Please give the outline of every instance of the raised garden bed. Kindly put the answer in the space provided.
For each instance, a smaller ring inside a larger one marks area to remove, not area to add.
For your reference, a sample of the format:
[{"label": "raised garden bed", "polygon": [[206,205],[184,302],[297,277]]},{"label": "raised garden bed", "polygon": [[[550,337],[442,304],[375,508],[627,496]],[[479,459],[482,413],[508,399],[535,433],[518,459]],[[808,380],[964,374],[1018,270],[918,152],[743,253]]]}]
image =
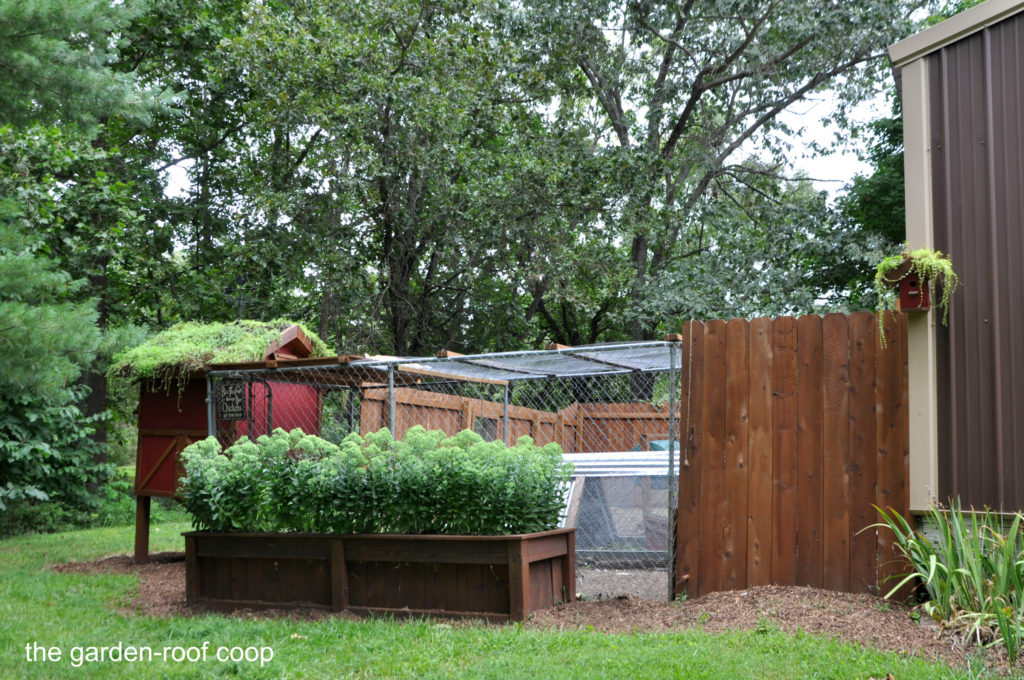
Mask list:
[{"label": "raised garden bed", "polygon": [[522,621],[532,612],[575,599],[574,528],[505,536],[361,535],[303,533],[230,533],[186,532],[186,603],[219,609],[315,607],[366,615],[469,617],[500,621]]}]

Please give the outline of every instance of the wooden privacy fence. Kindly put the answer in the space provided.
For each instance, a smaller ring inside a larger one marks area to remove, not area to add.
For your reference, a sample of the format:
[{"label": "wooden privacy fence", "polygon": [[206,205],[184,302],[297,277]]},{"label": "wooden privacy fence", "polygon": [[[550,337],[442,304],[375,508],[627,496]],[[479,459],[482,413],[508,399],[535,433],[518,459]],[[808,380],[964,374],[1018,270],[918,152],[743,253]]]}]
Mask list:
[{"label": "wooden privacy fence", "polygon": [[[623,403],[574,403],[554,412],[513,405],[508,406],[508,441],[513,444],[520,436],[529,435],[538,446],[555,441],[568,453],[647,450],[653,440],[668,440],[670,423],[669,406],[656,407],[648,403],[627,402]],[[503,406],[502,402],[402,387],[394,388],[395,418],[395,436],[401,438],[411,426],[420,425],[429,430],[439,429],[452,436],[465,429],[475,430],[479,419],[491,421],[492,431],[499,440],[502,435]],[[387,389],[374,388],[363,391],[360,409],[360,432],[364,434],[388,427],[389,419]]]},{"label": "wooden privacy fence", "polygon": [[674,592],[690,595],[769,584],[814,586],[843,591],[874,591],[890,575],[900,570],[888,531],[861,530],[878,520],[874,506],[891,507],[908,517],[908,438],[906,317],[884,314],[887,343],[882,347],[875,314],[865,313],[688,323],[683,329],[681,423],[683,460],[680,467]]},{"label": "wooden privacy fence", "polygon": [[[504,414],[502,402],[417,389],[400,387],[394,389],[395,417],[395,436],[400,439],[409,428],[417,424],[429,430],[441,430],[452,436],[463,430],[475,430],[478,419],[489,420],[498,439],[502,436],[501,422]],[[508,410],[509,418],[509,442],[515,442],[520,436],[529,435],[540,446],[554,441],[561,442],[565,437],[566,419],[560,414],[511,405]],[[366,389],[361,397],[360,430],[363,435],[389,426],[388,393],[385,388]]]}]

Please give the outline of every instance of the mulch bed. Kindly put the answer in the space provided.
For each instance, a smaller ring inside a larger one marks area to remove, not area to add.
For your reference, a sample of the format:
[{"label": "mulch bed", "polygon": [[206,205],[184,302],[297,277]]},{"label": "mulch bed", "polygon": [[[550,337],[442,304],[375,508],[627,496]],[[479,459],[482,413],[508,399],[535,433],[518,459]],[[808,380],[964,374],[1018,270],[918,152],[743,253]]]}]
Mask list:
[{"label": "mulch bed", "polygon": [[[978,651],[967,641],[941,629],[925,616],[916,621],[910,608],[866,594],[843,593],[805,587],[763,586],[745,590],[714,593],[683,602],[656,602],[629,595],[607,599],[571,603],[534,613],[526,624],[527,628],[559,630],[592,630],[613,633],[661,633],[690,629],[716,633],[732,630],[761,630],[775,628],[788,633],[803,632],[821,635],[886,651],[920,656],[964,668],[968,654]],[[189,616],[205,613],[185,605],[184,553],[156,553],[149,564],[135,564],[129,555],[114,555],[90,561],[54,565],[54,572],[87,574],[108,573],[137,574],[140,584],[137,598],[121,606],[124,612],[158,617]],[[283,617],[308,620],[336,616],[356,618],[349,614],[337,614],[320,609],[238,610],[234,615],[246,618]],[[1007,672],[1005,653],[989,649],[984,652],[985,665],[998,672]]]}]

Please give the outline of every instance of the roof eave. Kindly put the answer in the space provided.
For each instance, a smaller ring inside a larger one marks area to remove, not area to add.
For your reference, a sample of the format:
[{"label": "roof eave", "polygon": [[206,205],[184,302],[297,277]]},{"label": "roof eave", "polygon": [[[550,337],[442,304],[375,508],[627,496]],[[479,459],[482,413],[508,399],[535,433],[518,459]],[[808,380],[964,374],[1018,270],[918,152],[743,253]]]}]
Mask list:
[{"label": "roof eave", "polygon": [[1024,10],[1024,0],[987,0],[980,4],[894,44],[888,48],[888,54],[895,73],[906,64],[923,57],[945,46],[969,36]]}]

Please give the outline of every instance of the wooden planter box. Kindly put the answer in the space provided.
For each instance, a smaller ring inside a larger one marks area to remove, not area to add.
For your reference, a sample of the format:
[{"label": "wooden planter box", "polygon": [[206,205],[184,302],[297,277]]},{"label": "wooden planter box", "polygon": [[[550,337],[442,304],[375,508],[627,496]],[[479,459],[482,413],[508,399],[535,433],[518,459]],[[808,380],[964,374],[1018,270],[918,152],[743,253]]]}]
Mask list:
[{"label": "wooden planter box", "polygon": [[222,609],[312,606],[367,615],[380,614],[483,618],[494,621],[522,620],[534,611],[575,599],[575,529],[562,529],[538,533],[503,536],[348,535],[296,533],[186,533],[186,603]]}]

